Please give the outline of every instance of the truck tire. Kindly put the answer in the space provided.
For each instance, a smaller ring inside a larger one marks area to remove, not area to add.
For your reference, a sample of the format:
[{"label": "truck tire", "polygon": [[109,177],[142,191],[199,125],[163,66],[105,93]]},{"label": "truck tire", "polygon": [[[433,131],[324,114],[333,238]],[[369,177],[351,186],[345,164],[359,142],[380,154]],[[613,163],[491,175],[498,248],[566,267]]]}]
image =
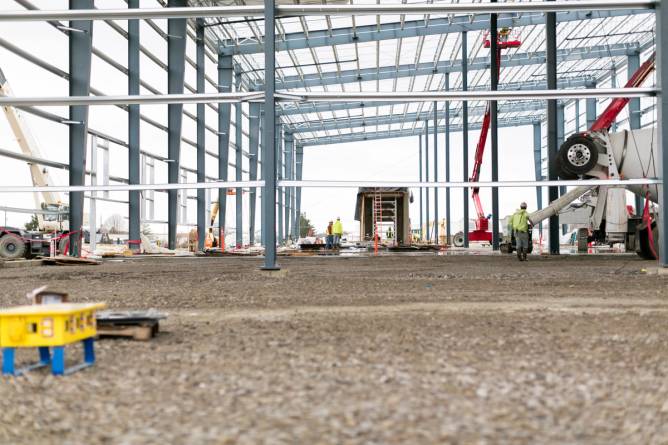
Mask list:
[{"label": "truck tire", "polygon": [[24,258],[26,250],[26,246],[23,240],[17,236],[11,234],[7,234],[0,239],[0,257],[6,259],[15,259]]},{"label": "truck tire", "polygon": [[592,138],[581,135],[574,135],[565,141],[561,146],[558,153],[562,169],[567,173],[580,176],[584,175],[593,169],[598,160],[599,152],[599,145]]},{"label": "truck tire", "polygon": [[[657,256],[659,249],[659,232],[658,225],[655,220],[649,230],[645,223],[638,226],[636,234],[636,244],[637,248],[636,253],[642,258],[648,260],[658,260]],[[652,247],[650,243],[649,231],[652,230],[652,235],[654,243]]]},{"label": "truck tire", "polygon": [[464,234],[463,232],[459,232],[455,234],[453,238],[453,242],[454,246],[459,247],[464,247]]},{"label": "truck tire", "polygon": [[579,228],[577,232],[576,240],[577,246],[577,253],[587,253],[588,249],[588,240],[589,232],[587,228]]}]

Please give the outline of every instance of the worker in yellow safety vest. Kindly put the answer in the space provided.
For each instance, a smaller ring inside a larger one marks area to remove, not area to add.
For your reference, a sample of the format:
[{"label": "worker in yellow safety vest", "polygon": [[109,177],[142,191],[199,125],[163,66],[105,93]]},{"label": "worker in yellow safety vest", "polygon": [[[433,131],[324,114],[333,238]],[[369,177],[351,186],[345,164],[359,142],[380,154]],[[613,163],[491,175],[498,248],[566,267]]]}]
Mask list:
[{"label": "worker in yellow safety vest", "polygon": [[512,228],[516,243],[517,256],[520,261],[527,261],[527,255],[529,248],[529,242],[532,242],[529,238],[529,226],[530,222],[528,218],[527,207],[526,202],[522,202],[519,209],[512,215]]},{"label": "worker in yellow safety vest", "polygon": [[334,243],[333,243],[335,248],[336,248],[340,247],[340,243],[343,232],[343,227],[340,218],[338,216],[336,222],[334,222],[333,227]]}]

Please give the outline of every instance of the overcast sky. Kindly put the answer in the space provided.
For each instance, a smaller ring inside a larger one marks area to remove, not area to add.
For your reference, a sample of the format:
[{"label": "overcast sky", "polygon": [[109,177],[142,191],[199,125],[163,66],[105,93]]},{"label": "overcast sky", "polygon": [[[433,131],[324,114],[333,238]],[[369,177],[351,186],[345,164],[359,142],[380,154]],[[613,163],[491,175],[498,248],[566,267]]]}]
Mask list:
[{"label": "overcast sky", "polygon": [[[304,148],[304,179],[333,180],[347,180],[418,181],[418,137]],[[48,25],[41,23],[4,23],[0,28],[0,36],[67,72],[67,36]],[[340,189],[306,188],[303,192],[302,208],[319,230],[323,230],[328,220],[341,216],[346,230],[357,232],[358,224],[354,219],[356,189]],[[0,48],[0,63],[17,96],[66,96],[68,91],[67,82]],[[500,128],[499,137],[499,180],[534,180],[532,127]],[[66,126],[24,114],[44,158],[64,162],[68,161],[68,131]],[[127,113],[115,107],[91,107],[90,127],[127,141]],[[92,86],[108,94],[127,94],[127,77],[93,56]],[[125,66],[127,59],[127,44],[124,38],[104,23],[96,22],[94,30],[94,45]],[[0,185],[31,185],[28,167],[23,162],[2,158],[0,162]],[[536,206],[536,189],[507,189],[500,191],[500,212],[503,217],[513,212],[524,199],[532,209]],[[141,148],[163,156],[167,155],[167,135],[142,122],[141,131]],[[165,92],[168,75],[142,54],[141,61],[142,79]],[[451,180],[462,180],[462,145],[460,132],[451,135]],[[142,44],[166,59],[167,44],[143,22],[141,28]],[[127,150],[123,147],[111,145],[111,175],[127,177]],[[0,206],[34,208],[33,196],[26,194],[0,194]],[[0,120],[0,149],[20,151],[4,116]],[[454,189],[452,193],[453,232],[459,229],[462,216],[462,191]],[[114,213],[127,214],[126,205],[102,202],[98,207],[98,222]],[[142,113],[166,124],[167,105],[157,106],[142,106]],[[195,148],[184,144],[182,148],[181,164],[190,167],[195,167]],[[67,8],[67,0],[32,0],[40,8],[50,9]],[[166,220],[166,195],[158,193],[156,203],[156,220]],[[415,200],[410,209],[413,228],[419,224],[418,190],[414,190]],[[6,213],[7,225],[21,225],[29,217],[25,215]],[[490,180],[489,139],[480,180]],[[195,123],[184,117],[183,135],[195,140]],[[67,172],[49,169],[55,184],[68,184]],[[439,179],[444,180],[444,135],[439,135],[440,161]],[[96,1],[99,8],[127,7],[122,0]],[[483,207],[487,213],[491,213],[491,192],[484,188],[481,192]],[[227,213],[228,229],[234,226],[234,197],[229,197]],[[157,163],[156,183],[166,183],[166,163]],[[217,160],[207,155],[207,175],[217,176]],[[472,165],[478,131],[471,131],[470,136],[469,158]],[[207,131],[206,144],[210,151],[217,151],[216,136]],[[195,223],[195,201],[189,201],[188,222]],[[207,109],[207,124],[216,128],[217,118],[212,110]],[[195,85],[195,70],[186,66],[186,81]],[[441,188],[439,195],[441,219],[445,213],[445,192]],[[67,107],[52,107],[47,110],[67,117]],[[207,59],[207,74],[216,78],[215,65]],[[195,45],[189,41],[186,52],[194,59]],[[112,197],[125,200],[128,193],[112,193]],[[244,224],[247,228],[247,205],[244,201]],[[155,227],[154,232],[166,232],[166,225]],[[147,0],[141,5],[155,7],[154,0]],[[186,109],[195,114],[195,105],[186,105]],[[158,24],[166,30],[166,20],[157,20]],[[433,142],[430,140],[430,158],[433,159]],[[188,182],[195,182],[195,175],[189,175]],[[207,84],[207,92],[214,92],[213,86]],[[4,214],[0,211],[0,223],[4,223]],[[118,21],[119,25],[126,29],[126,22]],[[229,177],[234,178],[234,172],[230,168]],[[244,137],[244,149],[249,147]],[[474,217],[473,203],[470,216]]]}]

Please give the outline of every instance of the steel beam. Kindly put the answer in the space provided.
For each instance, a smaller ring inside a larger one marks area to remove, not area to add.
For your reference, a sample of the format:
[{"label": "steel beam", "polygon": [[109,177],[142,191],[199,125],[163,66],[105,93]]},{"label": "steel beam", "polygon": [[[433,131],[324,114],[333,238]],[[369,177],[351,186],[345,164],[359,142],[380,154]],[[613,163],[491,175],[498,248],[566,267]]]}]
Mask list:
[{"label": "steel beam", "polygon": [[[284,140],[282,126],[278,125],[276,129],[276,141],[277,163],[277,180],[281,182],[284,178],[284,150],[283,146]],[[284,188],[279,186],[277,190],[278,195],[277,212],[278,212],[277,219],[278,219],[277,226],[277,233],[278,245],[283,244],[284,240]]]},{"label": "steel beam", "polygon": [[[197,150],[196,156],[197,172],[197,182],[204,182],[206,174],[206,160],[205,135],[206,125],[205,104],[197,104],[197,117],[196,128]],[[205,23],[203,19],[196,19],[196,92],[202,95],[205,91],[205,42],[204,25]],[[197,218],[198,250],[203,251],[205,247],[206,229],[206,212],[208,203],[206,201],[206,191],[202,189],[197,191]]]},{"label": "steel beam", "polygon": [[[231,114],[231,105],[228,103],[221,103],[218,107],[218,178],[223,181],[227,181],[228,177],[228,168]],[[232,91],[233,66],[232,56],[226,56],[222,55],[218,57],[218,91],[222,93],[228,93]],[[219,216],[219,232],[220,248],[224,247],[227,199],[227,190],[222,188],[218,190]]]},{"label": "steel beam", "polygon": [[[657,21],[656,28],[658,45],[657,56],[657,83],[661,90],[657,101],[659,106],[658,115],[659,130],[658,134],[659,140],[659,159],[657,163],[659,167],[659,177],[665,181],[668,170],[668,128],[663,119],[668,116],[668,92],[664,89],[668,87],[668,27],[668,6],[662,3],[658,5],[656,15]],[[659,187],[659,218],[657,223],[659,227],[659,261],[661,266],[668,267],[668,186],[664,184]]]},{"label": "steel beam", "polygon": [[[261,104],[255,103],[251,103],[249,107],[249,149],[250,153],[249,164],[249,180],[253,181],[257,179],[258,160],[259,152],[260,120],[260,112]],[[252,246],[255,244],[255,238],[256,202],[257,190],[252,187],[249,191],[249,245]]]},{"label": "steel beam", "polygon": [[[632,130],[641,129],[641,117],[642,117],[640,100],[638,97],[630,100],[628,105],[629,117],[629,128]],[[640,66],[640,53],[638,52],[628,56],[627,61],[627,78],[630,79]],[[642,215],[644,207],[642,196],[635,195],[635,211],[636,215]]]},{"label": "steel beam", "polygon": [[[445,102],[444,118],[445,124],[444,134],[445,136],[445,175],[446,183],[450,181],[450,102]],[[450,189],[446,189],[445,193],[446,213],[446,244],[451,244],[451,212]],[[450,90],[449,83],[449,74],[445,74],[444,86],[446,91]]]},{"label": "steel beam", "polygon": [[[242,140],[243,136],[242,131],[243,126],[242,121],[243,121],[242,104],[237,102],[235,105],[235,165],[236,163],[235,175],[236,181],[242,181]],[[236,238],[235,245],[237,249],[243,247],[243,188],[237,188],[235,195]],[[238,68],[235,68],[235,86],[238,93],[241,89],[241,81],[242,75]]]},{"label": "steel beam", "polygon": [[[562,145],[565,139],[565,107],[563,103],[558,103],[557,108],[557,148]],[[560,196],[566,195],[567,191],[565,186],[559,187],[559,192]],[[561,228],[562,235],[565,235],[567,232],[567,225],[563,224],[562,223]]]},{"label": "steel beam", "polygon": [[[597,115],[597,98],[589,98],[585,100],[586,102],[586,111],[585,109],[587,129],[591,127],[596,120],[598,116]],[[586,87],[593,89],[596,88],[596,84],[594,83]]]},{"label": "steel beam", "polygon": [[[295,89],[363,82],[375,82],[381,80],[432,75],[461,72],[461,60],[444,60],[436,63],[426,62],[417,64],[395,65],[354,70],[333,71],[320,73],[305,74],[301,76],[287,76],[277,82],[277,89]],[[558,49],[558,63],[575,61],[627,56],[636,53],[640,50],[640,43],[634,42],[587,47]],[[544,65],[546,58],[545,51],[519,53],[502,55],[501,66],[507,68],[534,65]],[[489,57],[480,57],[469,61],[469,71],[489,70],[491,66]]]},{"label": "steel beam", "polygon": [[[93,23],[89,21],[78,21],[71,21],[69,26],[73,31],[69,33],[69,95],[74,95],[87,96],[90,92]],[[89,111],[87,106],[70,106],[69,111],[69,117],[71,121],[79,123],[69,126],[69,186],[80,186],[85,184],[86,151],[87,147],[88,119]],[[69,196],[69,204],[70,208],[69,221],[70,226],[69,249],[70,256],[81,256],[81,244],[83,237],[84,192],[72,192]],[[69,0],[69,10],[84,9],[89,9],[93,7],[93,0]]]},{"label": "steel beam", "polygon": [[[419,189],[419,203],[420,237],[420,241],[424,241],[424,218],[423,220],[424,210],[423,196],[424,194],[423,189],[421,186]],[[418,134],[419,148],[418,166],[419,174],[419,182],[422,183],[423,181],[423,149],[422,134]]]},{"label": "steel beam", "polygon": [[[128,110],[128,175],[130,184],[141,184],[140,165],[140,105],[129,105]],[[140,41],[140,26],[138,20],[129,20],[127,37],[128,49],[128,95],[140,95],[140,55],[139,51]],[[133,241],[129,245],[130,250],[140,250],[141,246],[137,241],[141,239],[141,193],[137,191],[130,191],[128,201],[128,214],[129,240]],[[139,0],[128,0],[128,8],[139,8]]]},{"label": "steel beam", "polygon": [[[425,151],[425,181],[429,183],[429,123],[427,119],[424,125],[424,141]],[[426,240],[428,243],[431,241],[430,218],[430,188],[426,187],[425,190],[425,201],[426,223]]]},{"label": "steel beam", "polygon": [[[322,136],[310,138],[303,138],[298,141],[305,146],[327,145],[352,142],[370,140],[377,140],[416,136],[424,133],[424,127],[416,127],[414,128],[407,128],[400,130],[382,130],[371,132],[366,132],[362,131],[331,136]],[[531,125],[539,120],[540,116],[530,116],[515,118],[508,118],[499,120],[499,128],[504,127],[511,127]],[[464,127],[463,122],[459,125],[450,124],[450,132],[462,132]],[[468,130],[476,130],[481,128],[481,122],[467,124]],[[438,129],[439,133],[445,131],[444,125],[440,125]]]},{"label": "steel beam", "polygon": [[262,269],[269,270],[280,269],[276,262],[276,154],[275,143],[276,117],[275,84],[275,53],[276,49],[275,26],[275,0],[264,0],[265,12],[264,31],[264,41],[265,91],[264,101],[265,105],[264,124],[264,151],[265,157],[262,164],[265,184],[263,191],[265,198],[264,219],[266,226],[265,262]]},{"label": "steel beam", "polygon": [[[556,13],[547,13],[545,20],[547,59],[546,65],[548,89],[557,89],[557,61],[556,57],[557,51],[557,20]],[[548,167],[548,178],[556,181],[558,174],[554,159],[558,151],[557,136],[557,128],[558,124],[557,109],[557,100],[552,99],[547,101],[547,145]],[[556,215],[549,218],[549,250],[551,255],[558,255],[560,250],[559,223],[559,217]],[[548,201],[551,202],[558,198],[559,194],[557,186],[548,188]]]},{"label": "steel beam", "polygon": [[[469,125],[468,106],[468,101],[462,102],[462,121],[463,125],[462,132],[463,145],[462,143],[463,157],[463,175],[462,179],[465,183],[469,180],[468,173],[469,167],[468,154],[469,150],[468,143],[468,129]],[[462,91],[468,91],[468,54],[467,31],[461,32],[461,51],[462,57],[461,61],[462,67]],[[464,247],[469,248],[469,189],[465,188],[463,190],[463,229]]]},{"label": "steel beam", "polygon": [[[426,27],[424,20],[416,20],[377,24],[347,28],[338,28],[318,30],[309,30],[308,34],[302,32],[286,33],[277,45],[277,51],[282,51],[343,45],[435,35],[439,35],[469,31],[478,31],[490,29],[489,15],[459,15],[445,18],[439,18],[431,17]],[[617,11],[609,11],[593,8],[593,11],[567,11],[558,13],[560,22],[568,22],[652,13],[651,11],[640,9]],[[498,26],[514,28],[544,24],[544,15],[540,13],[526,13],[519,15],[505,15],[499,19]],[[240,44],[230,41],[226,41],[221,44],[220,52],[224,54],[248,54],[259,53],[263,52],[262,43],[250,39]]]},{"label": "steel beam", "polygon": [[[295,227],[296,239],[298,239],[301,235],[301,199],[302,187],[297,185],[295,198],[296,218],[295,216],[296,223]],[[295,177],[297,181],[301,181],[303,178],[303,146],[297,142],[295,149],[295,168],[296,172]]]},{"label": "steel beam", "polygon": [[[434,181],[438,183],[438,120],[437,103],[434,102],[433,124],[434,146],[433,150],[434,156]],[[434,241],[435,245],[439,245],[439,215],[438,188],[434,188]]]},{"label": "steel beam", "polygon": [[[186,33],[187,21],[183,19],[169,19],[168,24],[168,94],[183,94],[184,84],[186,42]],[[173,184],[179,183],[183,104],[168,104],[168,156],[170,161],[168,165],[168,183]],[[168,245],[170,249],[176,249],[176,244],[178,213],[178,190],[169,190],[168,195]],[[187,5],[187,0],[168,0],[168,7],[182,7]]]},{"label": "steel beam", "polygon": [[[543,178],[542,171],[542,160],[541,147],[542,143],[541,130],[541,122],[536,122],[533,126],[533,146],[534,164],[535,180],[540,182]],[[542,200],[542,187],[536,187],[536,191],[537,209],[543,209]],[[542,221],[540,224],[540,230],[542,234]]]},{"label": "steel beam", "polygon": [[[285,177],[289,180],[294,180],[293,173],[293,164],[294,158],[293,154],[294,148],[294,135],[286,130],[285,135]],[[289,240],[291,233],[290,229],[292,224],[293,213],[292,202],[292,188],[289,187],[284,188],[285,192],[285,239]]]},{"label": "steel beam", "polygon": [[[497,58],[498,50],[498,30],[497,26],[498,18],[498,14],[490,14],[490,68],[491,90],[494,91],[498,89],[499,79],[499,59]],[[490,101],[490,113],[491,167],[492,181],[498,181],[498,112],[497,101]],[[494,251],[499,250],[500,239],[499,238],[499,190],[496,188],[492,188],[492,247]],[[491,0],[492,3],[496,3],[496,0]]]}]

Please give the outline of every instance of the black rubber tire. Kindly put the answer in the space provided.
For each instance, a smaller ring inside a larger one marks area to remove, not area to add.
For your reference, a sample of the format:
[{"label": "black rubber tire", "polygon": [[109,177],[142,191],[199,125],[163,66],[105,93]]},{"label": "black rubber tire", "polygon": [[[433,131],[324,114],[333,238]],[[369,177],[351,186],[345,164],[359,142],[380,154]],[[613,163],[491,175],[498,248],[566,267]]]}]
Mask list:
[{"label": "black rubber tire", "polygon": [[565,170],[562,163],[560,154],[558,152],[554,159],[555,164],[557,172],[559,178],[563,180],[574,180],[579,179],[579,176],[571,173]]},{"label": "black rubber tire", "polygon": [[453,238],[453,242],[454,246],[459,247],[464,247],[464,234],[463,232],[459,232],[455,234]]},{"label": "black rubber tire", "polygon": [[655,260],[659,259],[654,254],[659,252],[659,230],[656,221],[652,223],[652,234],[654,241],[653,251],[650,245],[649,232],[646,224],[643,224],[638,227],[636,234],[636,242],[637,248],[636,253],[642,258],[648,260]]},{"label": "black rubber tire", "polygon": [[598,160],[599,152],[599,145],[592,138],[581,135],[575,135],[566,140],[561,146],[558,153],[561,164],[561,168],[565,173],[575,175],[581,176],[586,174],[594,168]]},{"label": "black rubber tire", "polygon": [[587,228],[579,228],[577,232],[576,240],[578,253],[587,253],[588,249],[588,240],[589,232]]},{"label": "black rubber tire", "polygon": [[5,234],[0,240],[0,258],[7,259],[14,259],[25,258],[26,246],[25,242],[18,237],[12,234]]}]

